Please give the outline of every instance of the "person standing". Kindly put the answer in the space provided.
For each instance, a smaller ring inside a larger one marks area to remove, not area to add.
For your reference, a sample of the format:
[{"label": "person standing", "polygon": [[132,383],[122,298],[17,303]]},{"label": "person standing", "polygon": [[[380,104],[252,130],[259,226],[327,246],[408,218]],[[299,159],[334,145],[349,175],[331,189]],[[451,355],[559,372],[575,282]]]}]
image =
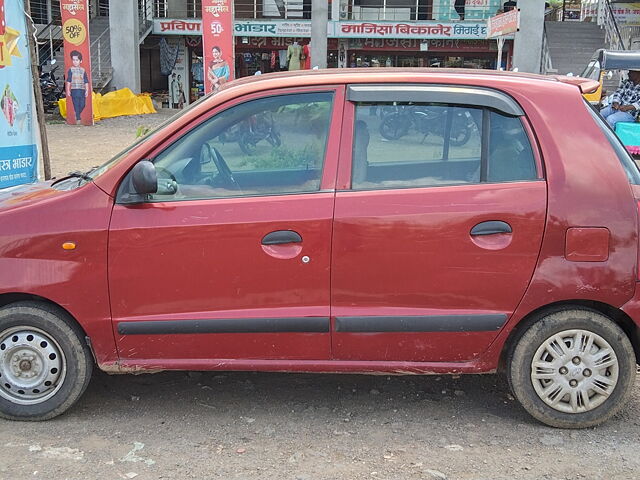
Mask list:
[{"label": "person standing", "polygon": [[82,63],[82,55],[78,50],[74,50],[69,54],[72,61],[72,66],[68,69],[66,79],[66,94],[72,101],[76,124],[81,123],[81,116],[86,104],[86,99],[89,94],[89,82],[88,77],[84,68],[79,65]]},{"label": "person standing", "polygon": [[613,93],[610,106],[603,108],[600,113],[614,130],[615,126],[618,122],[635,122],[640,112],[640,71],[636,70],[630,70],[628,74],[628,79]]}]

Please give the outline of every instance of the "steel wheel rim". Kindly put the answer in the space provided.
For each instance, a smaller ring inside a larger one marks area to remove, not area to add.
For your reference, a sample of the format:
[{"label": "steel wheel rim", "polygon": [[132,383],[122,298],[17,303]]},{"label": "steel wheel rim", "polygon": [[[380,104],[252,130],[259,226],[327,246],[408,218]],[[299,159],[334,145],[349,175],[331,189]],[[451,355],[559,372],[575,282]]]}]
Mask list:
[{"label": "steel wheel rim", "polygon": [[619,364],[615,351],[605,339],[589,330],[573,329],[557,333],[545,340],[535,353],[531,363],[531,380],[538,397],[547,405],[560,412],[574,414],[590,411],[602,405],[611,395],[615,389],[619,376]]},{"label": "steel wheel rim", "polygon": [[62,350],[56,341],[44,331],[33,327],[20,326],[7,329],[0,333],[0,397],[4,398],[15,404],[30,405],[42,403],[52,397],[61,387],[66,376],[66,361]]}]

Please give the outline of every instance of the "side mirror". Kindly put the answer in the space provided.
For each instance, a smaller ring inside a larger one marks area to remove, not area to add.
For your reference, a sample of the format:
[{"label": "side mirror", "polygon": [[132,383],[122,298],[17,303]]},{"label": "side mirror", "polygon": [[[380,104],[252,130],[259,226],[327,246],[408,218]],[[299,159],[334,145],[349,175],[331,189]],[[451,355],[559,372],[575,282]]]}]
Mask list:
[{"label": "side mirror", "polygon": [[148,160],[143,160],[135,165],[131,173],[132,183],[135,193],[143,195],[156,193],[158,188],[158,183],[156,169],[152,162]]}]

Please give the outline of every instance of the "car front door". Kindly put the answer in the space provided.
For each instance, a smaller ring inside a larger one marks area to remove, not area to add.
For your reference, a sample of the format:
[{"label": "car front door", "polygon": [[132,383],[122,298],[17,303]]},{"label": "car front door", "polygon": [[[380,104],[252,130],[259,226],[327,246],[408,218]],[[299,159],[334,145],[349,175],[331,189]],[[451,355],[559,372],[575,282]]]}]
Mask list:
[{"label": "car front door", "polygon": [[329,300],[331,227],[335,193],[334,188],[344,87],[269,91],[223,105],[206,119],[200,119],[159,147],[152,157],[158,177],[158,192],[142,203],[127,204],[124,180],[114,207],[109,235],[109,281],[113,322],[120,358],[138,365],[206,368],[213,359],[327,359],[330,355]]},{"label": "car front door", "polygon": [[343,152],[352,152],[341,158],[337,187],[332,258],[332,313],[334,325],[333,350],[335,359],[385,361],[450,362],[473,360],[485,350],[517,306],[531,278],[540,249],[546,213],[546,183],[541,175],[540,160],[523,111],[513,99],[497,91],[450,86],[349,86],[345,111],[345,130]]}]

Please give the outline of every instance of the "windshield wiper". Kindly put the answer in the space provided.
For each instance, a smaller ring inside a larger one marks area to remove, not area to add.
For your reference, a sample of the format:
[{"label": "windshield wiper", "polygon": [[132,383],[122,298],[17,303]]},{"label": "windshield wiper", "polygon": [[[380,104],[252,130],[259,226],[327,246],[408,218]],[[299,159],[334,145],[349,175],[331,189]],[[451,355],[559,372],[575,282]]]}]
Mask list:
[{"label": "windshield wiper", "polygon": [[72,171],[74,172],[69,172],[66,178],[72,177],[73,178],[79,178],[88,182],[93,180],[93,178],[86,173],[88,172]]}]

